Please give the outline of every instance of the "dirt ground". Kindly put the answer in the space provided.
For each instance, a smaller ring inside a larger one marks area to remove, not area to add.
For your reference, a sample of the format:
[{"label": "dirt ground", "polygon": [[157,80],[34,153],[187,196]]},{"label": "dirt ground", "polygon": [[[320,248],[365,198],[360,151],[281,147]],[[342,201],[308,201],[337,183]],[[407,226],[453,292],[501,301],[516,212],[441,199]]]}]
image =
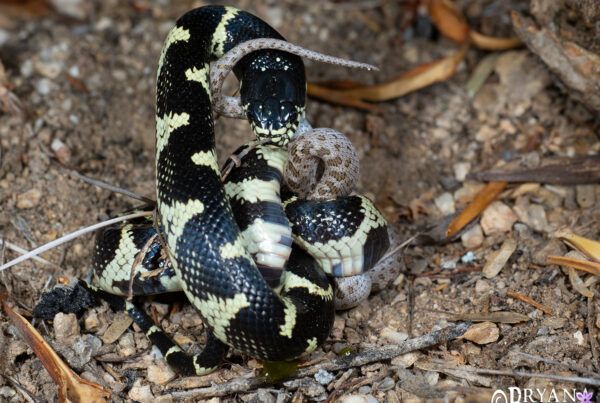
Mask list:
[{"label": "dirt ground", "polygon": [[[338,313],[331,338],[307,360],[330,357],[347,345],[358,351],[375,349],[452,325],[462,313],[508,311],[528,316],[528,323],[484,323],[483,335],[457,340],[354,369],[330,371],[331,380],[312,377],[217,397],[210,401],[319,401],[352,395],[352,401],[414,401],[444,397],[460,400],[488,399],[496,388],[595,389],[582,382],[452,371],[454,366],[586,377],[578,368],[598,373],[597,340],[600,324],[597,284],[582,275],[596,295],[588,300],[572,288],[566,269],[544,263],[547,255],[564,255],[568,249],[554,236],[562,228],[592,239],[600,239],[599,185],[562,186],[544,185],[509,186],[513,193],[503,193],[470,232],[454,242],[411,245],[401,255],[406,269],[394,283],[353,310]],[[0,61],[27,113],[25,119],[0,112],[0,238],[28,250],[139,205],[136,201],[69,176],[66,166],[86,175],[154,199],[154,122],[156,65],[164,37],[178,16],[203,2],[195,1],[54,1],[57,10],[36,18],[0,8]],[[466,206],[482,185],[464,175],[503,165],[534,167],[550,157],[596,154],[600,149],[598,122],[594,114],[577,102],[536,57],[525,48],[498,53],[493,72],[474,95],[464,88],[475,67],[489,52],[472,49],[451,79],[379,105],[383,113],[370,113],[308,99],[307,119],[316,127],[332,127],[348,135],[362,159],[359,191],[372,198],[405,239]],[[403,1],[303,1],[228,1],[267,20],[290,41],[320,52],[378,65],[380,72],[355,71],[306,61],[309,81],[350,80],[371,83],[387,81],[414,67],[457,52],[459,46],[433,32],[425,17],[415,20]],[[35,321],[41,333],[69,346],[81,334],[87,357],[76,372],[113,391],[112,401],[179,401],[169,392],[254,377],[262,364],[234,352],[215,374],[181,383],[152,351],[143,334],[130,329],[112,344],[99,341],[118,315],[100,305],[73,322],[81,326],[65,330]],[[55,266],[29,260],[0,273],[0,293],[7,293],[26,317],[44,290],[61,277],[87,277],[94,239],[88,234],[42,255]],[[2,311],[0,315],[0,402],[57,401],[57,386]],[[464,1],[457,2],[473,26],[485,33],[507,37],[511,32],[509,10],[528,10],[528,1]],[[152,302],[162,327],[186,348],[203,341],[202,323],[188,304],[171,316],[172,300]],[[220,161],[251,136],[247,122],[219,118],[216,127]],[[508,239],[516,240],[516,250],[498,275],[486,279],[480,269]],[[524,294],[551,309],[550,314],[508,295],[509,291]],[[542,356],[568,366],[544,362],[518,355],[516,351]],[[4,262],[18,255],[6,247]],[[97,356],[114,358],[99,362]]]}]

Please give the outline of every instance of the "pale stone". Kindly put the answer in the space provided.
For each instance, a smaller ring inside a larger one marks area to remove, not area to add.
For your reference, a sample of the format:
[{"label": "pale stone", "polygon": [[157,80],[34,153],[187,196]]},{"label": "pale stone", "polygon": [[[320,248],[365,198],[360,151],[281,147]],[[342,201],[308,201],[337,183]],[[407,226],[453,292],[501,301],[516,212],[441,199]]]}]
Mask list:
[{"label": "pale stone", "polygon": [[434,200],[435,205],[440,211],[443,215],[447,215],[452,214],[456,211],[453,196],[448,192],[443,193]]},{"label": "pale stone", "polygon": [[461,242],[465,248],[473,248],[478,246],[483,243],[484,237],[482,229],[479,224],[475,224],[461,235]]},{"label": "pale stone", "polygon": [[38,205],[42,195],[41,191],[37,189],[31,189],[27,191],[18,195],[16,204],[17,208],[22,209],[26,209],[34,207]]},{"label": "pale stone", "polygon": [[510,231],[513,225],[518,219],[518,217],[509,206],[499,201],[494,201],[483,211],[480,223],[484,233],[487,235],[498,232],[506,232]]},{"label": "pale stone", "polygon": [[176,377],[176,373],[167,365],[149,365],[147,368],[148,380],[153,383],[163,385],[167,383]]},{"label": "pale stone", "polygon": [[74,341],[76,337],[80,335],[80,328],[77,319],[76,315],[73,313],[65,314],[60,312],[54,316],[53,324],[55,335],[56,340],[66,345],[71,345]]},{"label": "pale stone", "polygon": [[455,163],[453,166],[454,173],[456,180],[460,181],[461,182],[465,180],[467,175],[470,171],[471,167],[471,163],[469,162],[458,162],[460,163]]},{"label": "pale stone", "polygon": [[476,134],[475,137],[476,140],[482,142],[488,141],[498,134],[498,131],[494,129],[487,125],[482,125]]},{"label": "pale stone", "polygon": [[154,400],[154,396],[149,385],[141,385],[141,381],[139,379],[134,382],[134,386],[129,390],[128,397],[134,401],[142,403],[149,403]]}]

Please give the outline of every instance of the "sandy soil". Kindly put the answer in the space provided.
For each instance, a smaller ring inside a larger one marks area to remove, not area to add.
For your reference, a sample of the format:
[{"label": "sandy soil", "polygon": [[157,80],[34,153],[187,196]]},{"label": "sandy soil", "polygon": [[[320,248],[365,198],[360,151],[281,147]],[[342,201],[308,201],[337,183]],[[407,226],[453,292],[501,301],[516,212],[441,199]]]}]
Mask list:
[{"label": "sandy soil", "polygon": [[[590,346],[591,338],[597,338],[600,316],[589,309],[597,304],[597,294],[589,301],[572,288],[565,270],[545,263],[546,254],[565,254],[566,248],[552,236],[561,227],[598,240],[598,205],[600,186],[538,186],[502,196],[488,218],[460,240],[446,244],[412,245],[404,251],[405,272],[387,289],[372,296],[357,309],[339,313],[331,339],[308,359],[313,360],[349,344],[359,351],[382,346],[451,325],[459,313],[510,311],[526,315],[531,321],[517,324],[488,324],[485,331],[490,340],[459,340],[352,370],[333,371],[334,379],[322,385],[308,377],[308,385],[286,384],[229,395],[214,401],[299,401],[353,394],[381,401],[418,400],[419,390],[407,383],[404,367],[432,389],[450,397],[475,395],[513,386],[583,390],[584,384],[523,377],[454,373],[438,368],[456,365],[577,376],[587,376],[577,370],[525,358],[510,352],[523,351],[596,372],[600,369]],[[156,65],[165,35],[179,15],[202,2],[165,0],[124,2],[110,1],[75,2],[72,11],[61,1],[55,2],[61,12],[35,19],[0,13],[0,59],[28,114],[25,119],[0,113],[0,238],[29,250],[80,228],[139,205],[135,200],[85,183],[68,175],[65,164],[83,174],[149,197],[154,196],[154,93]],[[464,87],[474,68],[489,52],[472,50],[451,79],[381,105],[382,115],[309,100],[307,116],[314,126],[335,128],[350,137],[361,157],[360,191],[369,195],[406,238],[466,205],[481,186],[464,175],[504,164],[534,167],[549,157],[587,154],[599,151],[598,126],[592,114],[568,95],[536,57],[524,49],[499,53],[493,72],[476,94],[469,94]],[[321,52],[379,65],[378,74],[306,62],[309,81],[350,80],[372,83],[385,81],[421,64],[458,52],[458,46],[440,36],[419,36],[428,27],[417,29],[403,2],[280,2],[259,0],[230,2],[267,20],[290,41]],[[112,344],[104,344],[93,355],[135,356],[131,361],[101,362],[93,358],[77,371],[112,390],[114,401],[150,400],[175,401],[166,391],[174,388],[163,360],[150,355],[148,341],[131,328]],[[0,273],[0,293],[7,293],[24,314],[31,311],[46,286],[61,277],[85,277],[90,269],[93,236],[85,236],[42,255],[59,268],[29,261]],[[28,401],[20,386],[39,399],[56,401],[56,386],[4,314],[0,313],[0,402]],[[458,2],[476,28],[500,36],[510,32],[507,7],[525,10],[528,2]],[[161,325],[185,346],[203,341],[202,324],[188,304],[170,317],[170,301],[154,302]],[[216,127],[220,161],[251,136],[245,121],[219,119]],[[226,366],[195,386],[253,376],[261,364],[234,353]],[[83,334],[101,338],[116,315],[104,306],[89,311],[76,322],[82,327],[61,341]],[[508,238],[518,241],[515,252],[499,274],[489,280],[478,271]],[[549,307],[551,315],[507,295],[508,291],[520,292]],[[56,331],[37,322],[38,330],[52,338]],[[4,261],[18,256],[7,248]],[[527,146],[534,132],[538,137],[533,147]]]}]

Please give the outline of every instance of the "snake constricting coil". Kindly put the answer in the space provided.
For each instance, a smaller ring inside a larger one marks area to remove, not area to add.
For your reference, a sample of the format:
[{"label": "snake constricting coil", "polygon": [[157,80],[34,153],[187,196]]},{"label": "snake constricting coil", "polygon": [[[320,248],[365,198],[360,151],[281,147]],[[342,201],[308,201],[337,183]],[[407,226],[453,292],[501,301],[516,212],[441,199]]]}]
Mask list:
[{"label": "snake constricting coil", "polygon": [[[158,221],[140,220],[118,228],[109,228],[98,235],[94,261],[94,279],[98,287],[78,283],[105,299],[116,308],[126,310],[154,344],[160,348],[169,364],[184,374],[204,374],[217,368],[229,346],[258,359],[277,361],[291,359],[312,351],[328,337],[334,319],[334,288],[326,275],[338,277],[360,275],[373,267],[383,257],[390,243],[386,221],[367,197],[352,194],[358,175],[358,158],[346,137],[329,129],[319,129],[296,136],[304,116],[306,81],[301,55],[349,66],[361,65],[307,51],[289,44],[265,22],[246,12],[224,6],[204,6],[184,14],[168,34],[160,56],[157,80],[156,138],[156,186]],[[162,332],[141,310],[118,295],[140,295],[183,290],[207,327],[208,341],[202,353],[189,357]],[[240,149],[234,165],[223,182],[215,147],[213,108],[224,115],[247,118],[258,141]],[[229,61],[240,82],[240,100],[224,97],[219,91],[226,59],[217,61],[211,78],[210,62],[226,55],[234,55],[236,62]],[[373,275],[356,276],[347,290],[370,289],[371,278],[384,287],[396,273],[377,266]],[[43,311],[43,299],[36,314]]]}]

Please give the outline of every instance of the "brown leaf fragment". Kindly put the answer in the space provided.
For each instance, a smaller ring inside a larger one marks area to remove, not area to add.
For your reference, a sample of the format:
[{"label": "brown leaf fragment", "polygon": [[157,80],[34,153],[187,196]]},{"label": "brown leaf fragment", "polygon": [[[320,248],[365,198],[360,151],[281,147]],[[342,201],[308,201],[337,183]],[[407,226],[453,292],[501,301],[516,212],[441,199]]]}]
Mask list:
[{"label": "brown leaf fragment", "polygon": [[477,48],[486,50],[495,51],[506,50],[516,48],[524,45],[522,41],[521,41],[519,37],[500,38],[487,36],[479,33],[475,31],[471,30],[469,33],[469,37],[472,44]]},{"label": "brown leaf fragment", "polygon": [[489,258],[482,270],[482,274],[489,279],[495,277],[501,270],[507,262],[512,255],[515,250],[517,245],[517,240],[510,238],[505,240],[500,248],[492,253]]},{"label": "brown leaf fragment", "polygon": [[65,77],[68,83],[74,88],[80,91],[85,94],[89,94],[89,91],[83,82],[77,78],[68,74],[67,73]]},{"label": "brown leaf fragment", "polygon": [[482,313],[472,313],[460,314],[452,315],[450,320],[455,321],[464,320],[468,320],[476,322],[483,322],[487,321],[495,323],[514,324],[516,323],[527,322],[531,320],[528,316],[515,312],[505,311],[496,311],[498,312]]},{"label": "brown leaf fragment", "polygon": [[573,267],[568,267],[568,274],[569,280],[574,289],[584,296],[588,298],[593,298],[594,293],[585,286],[583,281],[577,273]]},{"label": "brown leaf fragment", "polygon": [[371,111],[381,111],[381,109],[364,101],[379,102],[397,98],[440,81],[444,81],[453,75],[457,66],[464,58],[469,44],[465,44],[456,54],[422,65],[388,82],[371,86],[361,85],[350,85],[346,84],[346,88],[337,89],[318,84],[308,83],[307,92],[309,96],[342,105],[354,107]]},{"label": "brown leaf fragment", "polygon": [[0,14],[3,14],[9,17],[24,19],[38,19],[48,17],[52,12],[52,6],[45,0],[2,0],[0,3]]},{"label": "brown leaf fragment", "polygon": [[539,309],[549,315],[554,315],[553,311],[551,309],[544,305],[527,296],[523,294],[511,291],[508,291],[507,294],[509,297],[514,298],[521,301],[531,305],[537,309]]},{"label": "brown leaf fragment", "polygon": [[468,37],[469,29],[464,17],[453,2],[449,0],[432,0],[429,6],[429,14],[433,23],[442,34],[448,38],[460,44],[464,44]]},{"label": "brown leaf fragment", "polygon": [[450,237],[456,233],[481,213],[502,191],[507,186],[508,182],[489,182],[477,195],[471,202],[448,226],[446,236]]},{"label": "brown leaf fragment", "polygon": [[509,171],[492,170],[469,174],[466,178],[481,181],[529,182],[534,182],[563,185],[584,184],[589,184],[600,183],[600,155],[593,155],[591,156],[579,156],[562,160],[559,162],[535,168]]},{"label": "brown leaf fragment", "polygon": [[547,264],[554,264],[572,267],[572,268],[590,273],[600,277],[600,263],[593,262],[577,259],[565,257],[551,255],[547,257]]},{"label": "brown leaf fragment", "polygon": [[118,313],[116,318],[110,325],[102,336],[101,338],[104,344],[111,344],[115,342],[129,327],[133,323],[133,319],[128,315],[124,312]]},{"label": "brown leaf fragment", "polygon": [[477,344],[487,344],[492,343],[498,340],[499,336],[499,329],[494,323],[487,321],[475,324],[470,327],[461,338],[471,341]]},{"label": "brown leaf fragment", "polygon": [[565,233],[560,236],[561,241],[562,240],[570,246],[582,253],[587,257],[595,262],[600,263],[600,242],[585,238],[572,233]]},{"label": "brown leaf fragment", "polygon": [[21,335],[40,360],[54,381],[58,386],[58,393],[60,402],[66,402],[97,403],[106,402],[106,399],[111,395],[110,391],[97,384],[82,379],[69,368],[43,338],[27,320],[16,312],[4,301],[2,301],[3,308],[11,320],[13,324],[19,331]]}]

